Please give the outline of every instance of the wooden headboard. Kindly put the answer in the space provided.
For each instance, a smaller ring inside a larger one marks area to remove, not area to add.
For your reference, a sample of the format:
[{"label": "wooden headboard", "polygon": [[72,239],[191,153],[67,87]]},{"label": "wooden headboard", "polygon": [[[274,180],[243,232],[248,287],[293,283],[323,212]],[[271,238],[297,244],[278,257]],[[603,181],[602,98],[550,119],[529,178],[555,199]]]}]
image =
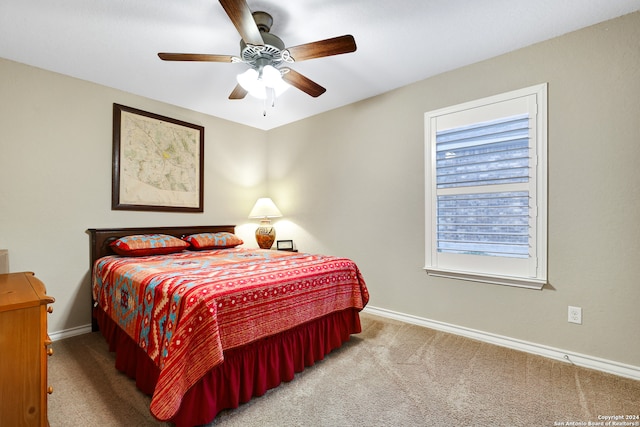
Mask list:
[{"label": "wooden headboard", "polygon": [[[141,234],[165,234],[174,236],[179,238],[191,234],[210,232],[235,232],[235,225],[212,225],[210,226],[185,226],[163,227],[145,227],[123,228],[91,228],[87,230],[90,236],[90,265],[91,279],[93,276],[93,269],[96,260],[102,257],[115,254],[109,244],[118,238],[130,235]],[[92,330],[97,331],[97,325],[92,315]]]},{"label": "wooden headboard", "polygon": [[120,237],[138,234],[165,234],[174,236],[179,238],[191,234],[210,232],[229,232],[233,233],[235,230],[235,225],[212,225],[210,226],[186,226],[164,227],[145,227],[123,228],[91,228],[86,231],[90,234],[90,267],[92,272],[95,261],[102,257],[115,254],[109,244]]}]

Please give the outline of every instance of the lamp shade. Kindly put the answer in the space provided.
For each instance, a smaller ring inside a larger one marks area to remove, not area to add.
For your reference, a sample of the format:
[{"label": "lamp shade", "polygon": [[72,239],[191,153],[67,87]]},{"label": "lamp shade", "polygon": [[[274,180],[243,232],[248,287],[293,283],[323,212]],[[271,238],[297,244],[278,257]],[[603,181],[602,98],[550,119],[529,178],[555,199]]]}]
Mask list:
[{"label": "lamp shade", "polygon": [[273,90],[276,97],[281,94],[291,86],[282,79],[281,73],[279,70],[270,65],[267,65],[258,70],[252,68],[237,76],[238,83],[252,96],[259,99],[266,99],[269,94],[269,89]]},{"label": "lamp shade", "polygon": [[282,214],[271,199],[272,198],[259,198],[256,202],[251,211],[248,218],[270,218],[281,217]]}]

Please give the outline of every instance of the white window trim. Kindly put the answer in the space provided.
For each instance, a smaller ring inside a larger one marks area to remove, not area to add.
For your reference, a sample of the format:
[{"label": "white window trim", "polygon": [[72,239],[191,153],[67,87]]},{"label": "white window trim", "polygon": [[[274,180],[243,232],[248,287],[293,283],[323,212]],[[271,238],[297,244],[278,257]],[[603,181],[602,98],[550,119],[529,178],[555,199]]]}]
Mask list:
[{"label": "white window trim", "polygon": [[[425,264],[424,268],[429,275],[434,276],[541,290],[547,282],[547,120],[547,83],[533,86],[425,113]],[[488,274],[476,271],[465,271],[451,270],[438,267],[435,255],[437,254],[435,238],[436,205],[435,184],[436,175],[435,164],[435,149],[431,149],[435,142],[436,130],[432,123],[432,119],[442,115],[453,113],[530,95],[535,95],[535,101],[537,105],[537,115],[535,133],[535,164],[532,171],[536,187],[537,210],[535,214],[536,236],[536,265],[530,276],[525,277],[517,276]]]}]

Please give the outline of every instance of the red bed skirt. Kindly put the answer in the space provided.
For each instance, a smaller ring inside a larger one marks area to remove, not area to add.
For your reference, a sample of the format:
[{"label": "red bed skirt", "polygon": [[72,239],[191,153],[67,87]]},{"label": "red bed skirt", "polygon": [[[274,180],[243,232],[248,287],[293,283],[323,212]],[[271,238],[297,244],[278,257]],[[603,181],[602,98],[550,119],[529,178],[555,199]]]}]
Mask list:
[{"label": "red bed skirt", "polygon": [[[184,395],[179,412],[170,420],[161,420],[173,422],[179,427],[189,427],[210,423],[220,411],[237,407],[254,397],[263,395],[267,390],[278,386],[281,382],[293,380],[295,374],[323,359],[326,354],[339,347],[348,340],[350,335],[361,331],[358,309],[349,309],[334,313],[284,332],[241,347],[229,350],[224,352],[224,362],[211,370]],[[94,313],[101,331],[109,344],[109,350],[116,352],[116,368],[136,380],[137,387],[146,394],[152,395],[158,378],[159,370],[129,336],[125,333],[101,309],[95,309]]]}]

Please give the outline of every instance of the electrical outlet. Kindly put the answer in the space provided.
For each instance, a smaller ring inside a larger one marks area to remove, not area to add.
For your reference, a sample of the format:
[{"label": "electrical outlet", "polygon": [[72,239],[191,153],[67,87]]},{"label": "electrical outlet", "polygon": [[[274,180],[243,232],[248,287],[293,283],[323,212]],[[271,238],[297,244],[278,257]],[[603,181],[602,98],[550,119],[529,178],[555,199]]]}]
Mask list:
[{"label": "electrical outlet", "polygon": [[569,306],[568,309],[568,322],[572,323],[581,324],[582,324],[582,308],[580,307]]}]

